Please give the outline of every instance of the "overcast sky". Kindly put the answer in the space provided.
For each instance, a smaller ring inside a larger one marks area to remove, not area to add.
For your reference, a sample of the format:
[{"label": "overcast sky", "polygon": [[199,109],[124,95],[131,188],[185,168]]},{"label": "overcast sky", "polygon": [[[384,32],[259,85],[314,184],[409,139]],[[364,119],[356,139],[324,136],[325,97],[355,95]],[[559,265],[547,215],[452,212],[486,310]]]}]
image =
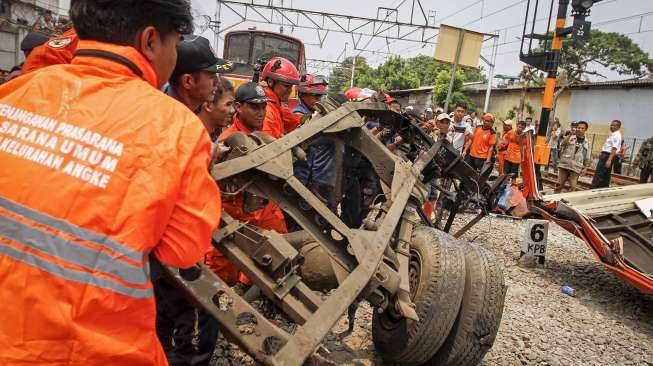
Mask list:
[{"label": "overcast sky", "polygon": [[[472,30],[487,33],[499,31],[500,35],[495,74],[517,75],[523,66],[519,59],[518,50],[521,42],[516,38],[521,36],[527,0],[421,0],[426,13],[434,9],[436,24],[446,24],[465,27]],[[594,5],[589,20],[593,23],[593,27],[600,30],[627,34],[647,52],[653,55],[653,0],[604,0]],[[377,7],[399,8],[399,20],[406,21],[410,19],[412,0],[272,0],[275,5],[333,13],[375,18],[377,13]],[[312,30],[300,29],[293,30],[289,26],[283,27],[286,33],[301,39],[307,44],[306,51],[308,59],[335,60],[341,55],[347,42],[350,56],[352,51],[352,41],[350,35],[332,32],[327,35],[323,48],[309,44],[318,42],[316,32]],[[405,57],[412,57],[420,54],[432,56],[434,51],[434,44],[422,48],[421,44],[402,41],[390,43],[390,52]],[[196,15],[206,15],[214,19],[216,14],[216,0],[192,0],[193,10]],[[233,24],[240,19],[223,5],[221,15],[222,28]],[[259,29],[278,31],[280,26],[245,22],[232,29],[244,29],[255,26]],[[364,52],[360,54],[366,57],[373,66],[382,63],[389,55]],[[367,49],[387,51],[385,39],[375,39],[370,42]],[[539,18],[548,13],[549,0],[540,0]],[[483,55],[489,59],[491,54],[491,42],[487,42],[482,51]],[[622,79],[628,77],[606,72],[609,79]],[[547,25],[543,21],[536,24],[536,33],[545,31],[541,28]],[[207,30],[201,34],[213,41],[213,31]],[[217,53],[221,56],[223,43],[220,39]],[[61,7],[67,7],[69,0],[61,0]],[[253,0],[257,3],[267,4],[269,0]],[[367,43],[368,39],[363,38],[359,46]],[[328,73],[328,69],[324,69],[322,73]],[[557,8],[557,4],[554,8],[554,15]],[[422,13],[416,9],[416,14]]]},{"label": "overcast sky", "polygon": [[[434,10],[437,23],[459,26],[486,33],[500,32],[499,44],[495,74],[517,75],[523,66],[519,59],[518,51],[521,42],[516,38],[521,36],[527,0],[512,0],[421,0],[426,12]],[[604,0],[592,7],[592,13],[589,19],[595,28],[605,31],[626,33],[647,52],[653,53],[653,0]],[[379,1],[361,0],[331,0],[327,1],[305,0],[283,0],[283,6],[304,9],[374,18],[379,6],[393,8],[403,3],[399,8],[399,19],[405,21],[410,19],[412,0],[383,0]],[[342,53],[346,42],[351,52],[352,41],[350,35],[331,32],[327,36],[324,47],[310,45],[306,47],[307,59],[336,60]],[[434,44],[423,47],[419,44],[402,41],[398,41],[390,44],[390,52],[405,57],[412,57],[420,54],[432,56],[434,51]],[[192,0],[195,13],[215,18],[216,0]],[[292,29],[287,25],[284,29],[286,33],[301,39],[306,43],[317,43],[318,39],[315,31],[303,29]],[[234,23],[240,19],[223,5],[221,14],[222,28]],[[280,26],[246,22],[232,29],[244,29],[255,26],[259,29],[278,31]],[[388,55],[362,52],[371,64],[376,65],[383,62]],[[378,39],[370,42],[368,49],[387,51],[385,39]],[[549,0],[540,0],[539,18],[548,13]],[[482,51],[483,55],[489,59],[491,54],[491,42],[487,42]],[[547,24],[543,21],[536,24],[536,32],[545,32],[542,28]],[[213,41],[213,35],[211,29],[202,34]],[[618,79],[619,75],[608,73],[609,79]],[[274,5],[282,5],[282,0],[274,0]],[[218,54],[222,53],[222,41],[220,40]],[[256,0],[257,3],[268,3],[268,0]],[[359,47],[368,42],[364,37]],[[618,20],[629,17],[633,19]]]}]

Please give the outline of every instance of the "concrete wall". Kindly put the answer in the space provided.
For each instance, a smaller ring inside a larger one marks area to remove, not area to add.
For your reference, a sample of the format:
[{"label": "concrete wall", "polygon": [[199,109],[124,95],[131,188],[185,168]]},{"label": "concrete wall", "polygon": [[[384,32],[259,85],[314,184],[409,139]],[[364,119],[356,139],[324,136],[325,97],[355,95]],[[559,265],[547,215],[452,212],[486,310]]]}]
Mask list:
[{"label": "concrete wall", "polygon": [[[24,61],[24,55],[20,48],[20,43],[29,32],[32,26],[44,9],[49,9],[56,13],[63,10],[59,8],[59,0],[24,0],[22,1],[10,1],[10,8],[9,21],[0,18],[0,69],[9,71],[13,66],[18,65]],[[28,25],[17,25],[17,19],[21,19],[26,21]]]},{"label": "concrete wall", "polygon": [[403,93],[388,93],[393,97],[404,107],[411,106],[420,113],[428,107],[433,107],[431,102],[432,98],[433,92],[432,90],[422,90],[409,93],[401,92]]},{"label": "concrete wall", "polygon": [[[614,119],[620,119],[622,123],[622,133],[626,136],[640,138],[647,138],[653,136],[653,89],[641,88],[626,89],[622,88],[599,88],[594,89],[573,89],[564,91],[559,98],[556,110],[556,115],[566,129],[570,121],[587,120],[590,125],[588,133],[592,134],[607,135],[609,131],[609,123]],[[507,112],[514,106],[519,105],[522,90],[510,89],[508,90],[493,90],[490,98],[489,111],[497,116],[501,120],[505,119]],[[539,121],[543,89],[536,89],[527,93],[526,99],[534,109],[533,119]],[[468,94],[478,105],[482,105],[485,96],[484,92],[475,92]]]},{"label": "concrete wall", "polygon": [[626,136],[645,138],[653,136],[653,89],[573,89],[569,114],[570,120],[577,120],[584,119],[590,123],[590,130],[597,133],[606,133],[610,122],[614,119],[622,120],[622,132]]}]

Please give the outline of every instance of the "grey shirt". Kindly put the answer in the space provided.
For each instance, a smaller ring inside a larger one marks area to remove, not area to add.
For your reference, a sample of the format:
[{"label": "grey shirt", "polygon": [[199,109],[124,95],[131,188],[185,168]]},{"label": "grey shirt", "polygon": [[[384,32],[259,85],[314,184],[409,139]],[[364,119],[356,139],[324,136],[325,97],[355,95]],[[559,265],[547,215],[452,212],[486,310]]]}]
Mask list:
[{"label": "grey shirt", "polygon": [[569,170],[579,174],[583,168],[589,167],[591,163],[591,156],[590,158],[591,151],[590,144],[587,138],[584,138],[583,142],[579,142],[576,135],[572,135],[567,143],[564,138],[561,142],[559,155],[558,168],[561,168]]}]

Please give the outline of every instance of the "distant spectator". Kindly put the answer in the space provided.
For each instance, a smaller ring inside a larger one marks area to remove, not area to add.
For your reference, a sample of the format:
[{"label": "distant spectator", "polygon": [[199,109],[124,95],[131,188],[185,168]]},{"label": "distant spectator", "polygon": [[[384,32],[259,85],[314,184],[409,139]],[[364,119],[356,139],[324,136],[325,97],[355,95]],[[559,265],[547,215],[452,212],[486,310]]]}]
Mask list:
[{"label": "distant spectator", "polygon": [[621,175],[622,173],[622,164],[624,159],[626,148],[625,142],[622,138],[621,144],[614,161],[613,166],[613,173]]},{"label": "distant spectator", "polygon": [[33,25],[33,31],[39,31],[44,33],[53,34],[57,29],[57,25],[53,15],[52,11],[46,9],[43,14],[37,19]]},{"label": "distant spectator", "polygon": [[551,151],[549,163],[549,166],[545,167],[545,170],[548,171],[548,167],[551,166],[553,167],[555,172],[557,172],[558,151],[561,135],[561,129],[559,121],[556,119],[551,126],[549,133],[548,140],[548,144],[550,147]]},{"label": "distant spectator", "polygon": [[469,115],[466,115],[463,119],[465,123],[475,128],[479,126],[475,126],[473,118]]},{"label": "distant spectator", "polygon": [[461,103],[455,104],[455,106],[451,116],[452,120],[450,129],[453,142],[453,147],[463,155],[466,153],[471,143],[471,137],[473,133],[472,126],[468,124],[464,121],[466,106]]},{"label": "distant spectator", "polygon": [[512,130],[507,133],[506,139],[508,143],[505,159],[503,174],[507,175],[511,174],[516,178],[519,174],[519,170],[524,155],[523,151],[525,146],[523,141],[524,137],[524,130],[526,126],[526,122],[520,122],[515,129]]},{"label": "distant spectator", "polygon": [[434,118],[434,113],[431,107],[427,107],[425,111],[425,116],[424,120],[430,120]]},{"label": "distant spectator", "polygon": [[446,141],[450,143],[452,142],[452,140],[448,133],[450,125],[450,119],[449,115],[445,113],[442,113],[437,116],[435,123],[435,129],[433,135],[434,141]]},{"label": "distant spectator", "polygon": [[498,168],[498,172],[502,173],[504,171],[505,163],[505,159],[509,142],[507,138],[509,132],[513,130],[515,125],[514,121],[508,119],[503,122],[502,134],[497,151]]},{"label": "distant spectator", "polygon": [[401,110],[401,105],[396,99],[392,99],[392,100],[389,105],[392,110],[396,112],[400,112]]},{"label": "distant spectator", "polygon": [[637,155],[633,161],[633,166],[640,168],[640,183],[648,183],[653,171],[653,137],[651,137],[643,142],[639,150]]},{"label": "distant spectator", "polygon": [[577,126],[578,126],[578,122],[574,121],[573,120],[570,124],[570,131],[568,131],[572,134],[576,134]]},{"label": "distant spectator", "polygon": [[6,82],[6,78],[8,77],[9,72],[5,70],[0,70],[0,84],[4,84],[2,83]]},{"label": "distant spectator", "polygon": [[482,125],[482,121],[478,116],[476,111],[471,111],[469,115],[470,116],[472,120],[471,124],[474,128],[478,127]]},{"label": "distant spectator", "polygon": [[533,127],[533,121],[532,117],[526,117],[525,119],[526,127],[524,131],[526,133],[530,131],[531,131],[533,136],[537,134],[537,130],[536,132],[534,125]]},{"label": "distant spectator", "polygon": [[494,120],[494,116],[487,112],[483,117],[483,123],[482,127],[477,127],[474,131],[472,142],[469,148],[469,154],[465,157],[465,161],[475,169],[480,172],[484,170],[484,166],[491,165],[494,153],[494,149],[496,142],[496,133],[493,128]]},{"label": "distant spectator", "polygon": [[622,137],[619,130],[621,127],[621,121],[617,120],[613,120],[610,125],[610,134],[603,145],[595,171],[595,173],[590,186],[591,189],[609,187],[610,183],[612,167],[619,150],[621,147]]},{"label": "distant spectator", "polygon": [[583,175],[591,162],[591,154],[590,143],[585,137],[585,133],[589,127],[586,121],[579,121],[576,125],[576,133],[567,132],[560,143],[560,152],[558,164],[559,174],[558,172],[559,181],[554,193],[560,193],[564,187],[565,183],[568,182],[571,191],[575,191],[579,176]]}]

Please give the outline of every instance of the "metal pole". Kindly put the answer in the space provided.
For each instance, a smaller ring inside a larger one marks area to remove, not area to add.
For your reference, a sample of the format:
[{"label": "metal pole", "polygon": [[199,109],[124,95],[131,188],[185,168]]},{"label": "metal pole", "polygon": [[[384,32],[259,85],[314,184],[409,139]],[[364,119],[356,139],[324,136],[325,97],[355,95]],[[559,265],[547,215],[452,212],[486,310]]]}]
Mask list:
[{"label": "metal pole", "polygon": [[351,79],[350,84],[350,88],[353,88],[354,84],[355,69],[356,65],[356,60],[357,56],[354,56],[352,62]]},{"label": "metal pole", "polygon": [[555,86],[563,38],[558,32],[564,30],[569,0],[559,0],[559,4],[555,27],[553,34],[551,49],[551,62],[546,65],[547,76],[542,104],[542,108],[540,118],[540,123],[536,137],[536,142],[534,150],[535,173],[537,178],[538,187],[540,191],[543,189],[540,176],[540,167],[543,165],[548,165],[550,152],[550,148],[547,144],[546,135],[549,123],[551,108],[552,110]]},{"label": "metal pole", "polygon": [[461,29],[459,34],[459,38],[455,57],[454,62],[452,69],[451,77],[446,98],[444,107],[444,111],[448,113],[449,100],[450,100],[453,89],[455,79],[455,75],[456,71],[459,61],[464,38],[465,31]]},{"label": "metal pole", "polygon": [[[219,38],[221,19],[221,4],[220,0],[216,0],[216,11],[215,15],[216,23],[216,28],[214,32],[214,49],[217,56],[219,53]],[[224,57],[224,52],[223,55]]]},{"label": "metal pole", "polygon": [[489,73],[488,84],[487,86],[485,99],[483,113],[488,112],[489,102],[491,93],[493,77],[494,75],[494,70],[496,63],[497,52],[498,46],[498,34],[494,38],[492,55]]},{"label": "metal pole", "polygon": [[632,143],[631,153],[629,159],[629,172],[631,176],[636,176],[634,167],[633,166],[633,160],[635,159],[634,150],[635,152],[635,147],[637,144],[637,138],[634,138],[633,145]]}]

